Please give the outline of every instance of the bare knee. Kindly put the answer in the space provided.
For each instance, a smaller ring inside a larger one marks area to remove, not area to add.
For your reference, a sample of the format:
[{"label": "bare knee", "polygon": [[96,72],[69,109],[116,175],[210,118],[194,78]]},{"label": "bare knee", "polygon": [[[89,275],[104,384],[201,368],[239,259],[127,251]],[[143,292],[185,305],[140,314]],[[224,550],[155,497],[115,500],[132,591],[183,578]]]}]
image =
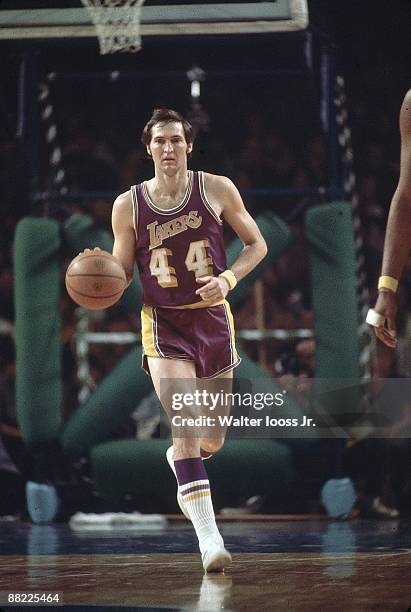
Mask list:
[{"label": "bare knee", "polygon": [[177,438],[177,437],[173,439],[173,459],[175,460],[193,457],[198,457],[200,454],[200,443],[199,439],[187,438]]},{"label": "bare knee", "polygon": [[225,439],[221,437],[222,438],[207,438],[201,439],[201,444],[200,442],[201,449],[212,454],[216,453],[223,447]]}]

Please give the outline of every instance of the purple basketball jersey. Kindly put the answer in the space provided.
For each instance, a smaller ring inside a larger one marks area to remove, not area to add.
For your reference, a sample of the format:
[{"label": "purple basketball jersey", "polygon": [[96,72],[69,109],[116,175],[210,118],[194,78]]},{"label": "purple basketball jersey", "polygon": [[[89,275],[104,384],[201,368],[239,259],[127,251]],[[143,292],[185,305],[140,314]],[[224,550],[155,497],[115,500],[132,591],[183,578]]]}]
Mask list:
[{"label": "purple basketball jersey", "polygon": [[143,289],[143,303],[152,306],[178,306],[202,303],[201,298],[194,292],[202,286],[195,281],[197,277],[209,275],[216,276],[227,268],[222,229],[222,222],[207,200],[204,188],[204,173],[189,171],[189,179],[186,193],[181,203],[172,209],[164,210],[155,205],[150,198],[145,182],[131,188],[137,241],[136,246],[136,260]]}]

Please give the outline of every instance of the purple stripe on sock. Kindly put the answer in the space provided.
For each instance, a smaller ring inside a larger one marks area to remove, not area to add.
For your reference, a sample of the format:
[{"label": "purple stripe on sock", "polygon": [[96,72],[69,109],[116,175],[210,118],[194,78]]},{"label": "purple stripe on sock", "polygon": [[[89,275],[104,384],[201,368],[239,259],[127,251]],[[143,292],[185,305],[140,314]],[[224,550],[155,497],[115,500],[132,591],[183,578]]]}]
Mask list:
[{"label": "purple stripe on sock", "polygon": [[201,448],[200,449],[200,453],[202,458],[204,459],[208,459],[213,456],[212,453],[210,453],[207,451]]},{"label": "purple stripe on sock", "polygon": [[195,481],[200,480],[208,480],[207,472],[206,471],[201,457],[197,457],[193,458],[189,458],[174,461],[174,465],[176,470],[177,479],[179,486]]},{"label": "purple stripe on sock", "polygon": [[183,497],[194,492],[202,490],[210,490],[210,486],[205,484],[201,485],[199,485],[191,487],[183,492],[181,493]]}]

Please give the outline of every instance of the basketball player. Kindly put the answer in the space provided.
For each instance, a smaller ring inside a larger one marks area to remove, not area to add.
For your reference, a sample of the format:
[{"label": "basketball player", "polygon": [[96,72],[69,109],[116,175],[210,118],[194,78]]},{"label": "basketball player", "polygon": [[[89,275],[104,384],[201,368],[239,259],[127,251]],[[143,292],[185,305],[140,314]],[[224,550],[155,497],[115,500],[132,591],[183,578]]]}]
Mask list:
[{"label": "basketball player", "polygon": [[[112,214],[114,238],[113,255],[122,263],[130,284],[136,261],[143,290],[142,326],[143,366],[151,375],[156,392],[171,419],[171,409],[160,393],[160,380],[175,379],[193,380],[219,378],[232,379],[232,371],[240,362],[235,346],[232,316],[226,296],[266,255],[267,247],[254,220],[246,210],[239,193],[233,183],[226,177],[187,170],[187,160],[193,148],[193,128],[177,111],[157,108],[144,128],[141,140],[154,164],[154,176],[119,196],[114,203]],[[177,500],[183,512],[191,521],[197,534],[204,570],[221,571],[231,563],[231,556],[225,548],[215,520],[207,474],[203,461],[221,448],[224,442],[224,436],[203,438],[190,436],[178,437],[173,434],[173,445],[167,452],[167,459],[178,483]],[[222,233],[223,218],[242,240],[244,247],[231,269],[227,269]]]},{"label": "basketball player", "polygon": [[401,162],[399,182],[391,202],[386,232],[383,256],[382,272],[378,284],[379,295],[374,309],[370,309],[367,316],[367,322],[373,326],[376,336],[389,347],[393,348],[397,345],[396,335],[397,291],[398,283],[411,247],[411,89],[405,95],[400,112],[401,154]]}]

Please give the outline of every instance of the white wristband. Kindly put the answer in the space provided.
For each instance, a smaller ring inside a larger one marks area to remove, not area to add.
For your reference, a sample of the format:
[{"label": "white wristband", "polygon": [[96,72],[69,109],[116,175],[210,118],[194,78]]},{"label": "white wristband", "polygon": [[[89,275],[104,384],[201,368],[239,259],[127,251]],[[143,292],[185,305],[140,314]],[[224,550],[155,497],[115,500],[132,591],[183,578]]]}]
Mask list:
[{"label": "white wristband", "polygon": [[378,313],[372,308],[371,307],[368,311],[366,318],[366,323],[374,327],[380,327],[384,326],[385,321],[385,317],[382,315]]}]

